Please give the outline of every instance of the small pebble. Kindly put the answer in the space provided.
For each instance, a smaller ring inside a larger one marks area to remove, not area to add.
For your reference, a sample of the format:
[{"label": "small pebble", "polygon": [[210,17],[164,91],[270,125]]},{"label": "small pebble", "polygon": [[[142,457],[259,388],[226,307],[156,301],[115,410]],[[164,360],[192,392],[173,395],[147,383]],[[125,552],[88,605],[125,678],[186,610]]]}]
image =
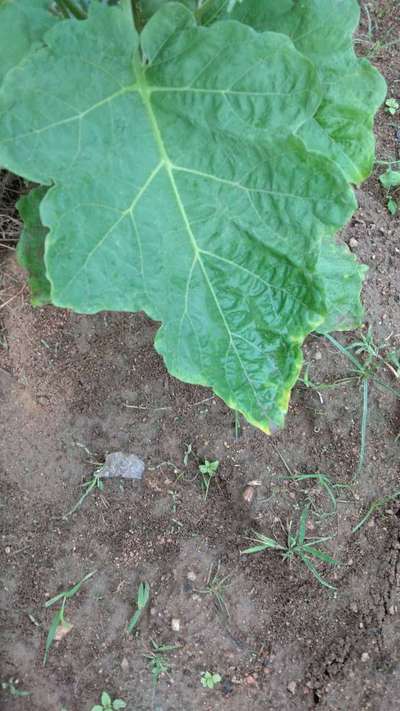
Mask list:
[{"label": "small pebble", "polygon": [[318,360],[322,360],[322,353],[319,351],[317,351],[314,356],[315,360],[320,361]]},{"label": "small pebble", "polygon": [[245,678],[245,684],[249,686],[253,686],[257,684],[257,682],[256,678],[252,675],[247,675]]},{"label": "small pebble", "polygon": [[171,623],[171,627],[174,632],[179,632],[180,630],[180,620],[177,618],[172,618]]},{"label": "small pebble", "polygon": [[193,571],[189,571],[187,574],[187,579],[191,581],[195,581],[196,579],[196,575]]},{"label": "small pebble", "polygon": [[349,241],[349,245],[351,249],[356,248],[358,245],[358,240],[356,238],[352,237]]},{"label": "small pebble", "polygon": [[367,652],[363,652],[361,656],[361,662],[365,663],[366,662],[369,660],[369,654]]},{"label": "small pebble", "polygon": [[125,672],[127,672],[129,669],[129,663],[126,657],[124,657],[121,662],[121,669]]},{"label": "small pebble", "polygon": [[297,689],[297,685],[295,681],[291,681],[287,686],[287,688],[290,693],[294,695],[295,694]]},{"label": "small pebble", "polygon": [[11,552],[11,548],[10,546],[6,546],[5,551],[5,552],[8,556]]}]

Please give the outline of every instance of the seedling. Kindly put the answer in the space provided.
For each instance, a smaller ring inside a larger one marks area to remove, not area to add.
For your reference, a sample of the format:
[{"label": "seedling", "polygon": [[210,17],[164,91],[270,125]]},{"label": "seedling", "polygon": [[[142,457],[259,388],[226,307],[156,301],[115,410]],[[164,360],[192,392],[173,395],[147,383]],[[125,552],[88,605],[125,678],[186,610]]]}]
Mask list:
[{"label": "seedling", "polygon": [[215,477],[217,473],[219,466],[219,460],[212,461],[208,461],[207,458],[202,465],[201,463],[198,468],[201,475],[202,486],[204,493],[204,499],[207,500],[209,489],[212,481]]},{"label": "seedling", "polygon": [[[400,188],[400,171],[393,169],[393,163],[389,163],[389,167],[384,173],[379,176],[379,181],[386,190],[387,208],[392,215],[396,215],[398,208],[398,202],[393,195],[396,195]],[[399,166],[398,161],[394,165]]]},{"label": "seedling", "polygon": [[[382,357],[383,346],[375,343],[373,337],[372,331],[370,328],[367,334],[361,336],[360,340],[353,341],[350,345],[344,346],[332,336],[327,333],[326,337],[336,349],[350,361],[353,367],[350,380],[355,379],[360,383],[362,392],[362,409],[360,431],[360,446],[359,459],[356,471],[354,477],[358,477],[362,470],[365,462],[369,406],[369,385],[371,381],[400,398],[400,390],[399,390],[388,385],[376,375],[381,366],[386,366],[393,374],[393,367],[383,355]],[[358,359],[356,356],[362,356]]]},{"label": "seedling", "polygon": [[146,582],[141,582],[138,589],[137,598],[137,609],[131,619],[128,625],[128,633],[132,633],[132,632],[137,625],[143,613],[149,602],[150,598],[150,585]]},{"label": "seedling", "polygon": [[392,97],[393,98],[388,98],[385,102],[385,110],[386,112],[392,114],[390,115],[395,115],[400,108],[400,104],[399,104],[398,100]]},{"label": "seedling", "polygon": [[[352,50],[355,1],[341,0],[340,14],[333,3],[278,2],[279,10],[264,11],[262,2],[217,1],[153,2],[125,0],[115,3],[58,0],[61,17],[47,12],[48,2],[0,2],[0,165],[39,186],[19,202],[26,223],[18,247],[18,259],[27,270],[35,305],[48,303],[80,313],[142,310],[161,325],[155,344],[167,367],[176,378],[210,387],[231,407],[268,434],[283,425],[291,389],[300,374],[302,343],[311,332],[335,330],[337,314],[349,313],[359,320],[359,294],[364,270],[332,239],[357,209],[352,185],[361,183],[371,172],[374,161],[372,126],[374,114],[386,97],[385,80]],[[216,71],[215,48],[221,49],[221,71]],[[54,69],[53,83],[48,82],[49,65]],[[86,61],[77,60],[76,46]],[[331,92],[338,81],[342,91]],[[307,33],[293,31],[307,25]]]},{"label": "seedling", "polygon": [[387,504],[400,498],[400,489],[394,493],[380,498],[379,498],[372,502],[366,513],[356,525],[352,530],[352,533],[355,533],[361,529],[370,519],[374,513],[382,508]]},{"label": "seedling", "polygon": [[92,571],[83,578],[76,584],[67,590],[59,593],[45,603],[45,607],[48,608],[61,601],[61,606],[54,615],[51,622],[46,641],[43,664],[46,665],[51,646],[57,637],[61,638],[67,634],[72,629],[72,625],[65,618],[64,612],[65,610],[66,602],[78,593],[82,585],[90,579],[97,571]]},{"label": "seedling", "polygon": [[121,699],[116,699],[113,701],[107,691],[103,691],[101,695],[101,700],[100,704],[97,704],[92,707],[91,711],[116,711],[127,708],[126,702]]},{"label": "seedling", "polygon": [[229,617],[229,611],[225,601],[225,590],[227,582],[231,576],[229,575],[222,577],[219,576],[220,564],[219,560],[216,567],[211,563],[204,588],[195,590],[196,593],[202,595],[209,595],[213,597],[217,610],[221,611],[226,617]]},{"label": "seedling", "polygon": [[65,514],[64,519],[70,516],[80,508],[85,500],[91,493],[93,491],[97,489],[102,492],[104,489],[104,483],[99,474],[95,473],[89,480],[85,482],[81,485],[84,490],[84,492],[78,501],[73,507],[72,509]]},{"label": "seedling", "polygon": [[201,683],[203,687],[210,689],[214,689],[216,685],[222,681],[222,678],[220,674],[207,671],[202,673],[201,678]]},{"label": "seedling", "polygon": [[162,674],[168,674],[170,670],[170,665],[165,655],[179,648],[179,645],[159,645],[153,640],[151,640],[152,652],[143,655],[144,657],[149,660],[149,664],[152,678],[153,686],[156,687]]},{"label": "seedling", "polygon": [[297,557],[303,563],[321,585],[332,590],[337,588],[327,581],[319,572],[316,567],[316,563],[320,561],[333,566],[339,565],[338,561],[321,549],[314,547],[320,544],[332,539],[332,536],[308,539],[306,537],[307,523],[309,515],[309,509],[307,506],[303,509],[300,519],[298,529],[293,535],[292,530],[292,521],[289,522],[287,533],[287,539],[286,544],[281,544],[275,539],[268,537],[263,534],[258,532],[254,532],[254,538],[250,539],[257,543],[257,545],[244,550],[241,554],[253,554],[269,550],[274,550],[279,552],[285,561],[290,561]]},{"label": "seedling", "polygon": [[22,690],[18,688],[19,680],[11,678],[7,681],[1,682],[1,690],[7,693],[14,698],[23,697],[27,697],[31,695],[31,692]]}]

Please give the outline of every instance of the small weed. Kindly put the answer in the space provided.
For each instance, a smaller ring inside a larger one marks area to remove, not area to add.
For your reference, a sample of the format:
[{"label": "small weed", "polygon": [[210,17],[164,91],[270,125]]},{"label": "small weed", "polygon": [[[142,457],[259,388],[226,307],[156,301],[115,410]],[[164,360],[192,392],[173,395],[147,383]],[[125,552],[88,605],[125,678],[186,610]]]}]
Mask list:
[{"label": "small weed", "polygon": [[11,678],[7,681],[1,682],[0,686],[1,690],[7,693],[14,698],[23,697],[27,697],[31,695],[31,692],[27,691],[21,690],[17,688],[19,681],[18,679],[13,679]]},{"label": "small weed", "polygon": [[286,544],[281,544],[276,540],[255,531],[252,539],[257,545],[242,551],[242,554],[253,554],[267,550],[274,550],[280,552],[284,560],[292,560],[297,556],[307,568],[321,585],[330,589],[335,590],[337,588],[325,580],[318,571],[316,567],[316,561],[320,561],[336,567],[339,563],[327,553],[314,546],[332,539],[332,536],[321,537],[306,540],[306,530],[310,507],[306,506],[301,513],[298,529],[296,533],[292,534],[292,521],[288,526]]},{"label": "small weed", "polygon": [[152,652],[143,655],[144,657],[149,660],[149,664],[152,678],[153,686],[156,687],[162,674],[168,674],[170,670],[170,666],[165,656],[165,655],[179,648],[178,645],[159,645],[153,640],[151,640]]},{"label": "small weed", "polygon": [[102,691],[100,704],[97,704],[92,707],[91,711],[117,711],[123,709],[125,709],[127,705],[126,702],[121,699],[116,699],[113,701],[110,696],[106,691]]},{"label": "small weed", "polygon": [[76,594],[78,593],[82,585],[92,577],[97,571],[93,571],[88,574],[72,587],[65,591],[59,593],[45,603],[45,607],[48,608],[61,600],[61,606],[53,616],[48,633],[45,646],[45,652],[43,662],[44,666],[46,664],[51,646],[58,634],[60,639],[67,634],[73,626],[64,618],[64,612],[67,600],[72,598]]},{"label": "small weed", "polygon": [[[397,375],[388,357],[382,356],[383,346],[375,343],[371,329],[369,329],[366,335],[362,335],[360,339],[352,342],[348,346],[344,346],[328,333],[326,337],[335,348],[350,361],[353,367],[351,376],[346,380],[348,381],[355,379],[361,384],[362,394],[362,407],[360,431],[360,446],[359,459],[354,478],[358,477],[362,470],[365,462],[369,408],[369,386],[371,381],[400,398],[400,390],[399,390],[388,385],[377,376],[377,372],[384,365],[391,373]],[[335,383],[340,384],[344,380]]]},{"label": "small weed", "polygon": [[137,625],[143,613],[149,602],[150,598],[150,585],[146,582],[141,582],[138,589],[137,598],[136,605],[137,603],[137,609],[131,619],[128,625],[128,633],[132,633],[132,632]]},{"label": "small weed", "polygon": [[346,484],[334,483],[328,475],[320,473],[312,473],[308,474],[294,474],[289,477],[290,480],[297,483],[306,482],[315,482],[320,488],[325,495],[330,505],[330,509],[327,511],[321,511],[315,506],[314,497],[310,492],[306,491],[306,502],[309,509],[313,511],[314,516],[321,520],[333,516],[337,514],[338,490],[343,489],[348,489],[351,487]]},{"label": "small weed", "polygon": [[206,500],[208,496],[209,489],[212,481],[215,477],[217,473],[219,466],[219,460],[209,461],[206,459],[203,464],[199,464],[198,468],[201,475],[202,482],[202,486],[204,493],[204,499]]},{"label": "small weed", "polygon": [[104,488],[104,483],[98,474],[95,473],[89,480],[85,482],[81,485],[84,490],[84,492],[78,501],[73,507],[73,508],[64,515],[64,519],[70,516],[79,509],[85,500],[93,490],[97,489],[103,492]]},{"label": "small weed", "polygon": [[391,115],[395,115],[400,108],[400,104],[398,100],[392,97],[393,98],[388,98],[385,102],[385,111]]},{"label": "small weed", "polygon": [[220,560],[215,567],[213,562],[210,566],[204,589],[196,589],[195,592],[201,595],[209,595],[213,597],[217,610],[221,611],[226,617],[229,617],[229,611],[225,602],[225,590],[227,581],[232,576],[228,575],[223,577],[219,577],[220,564]]},{"label": "small weed", "polygon": [[214,689],[216,685],[222,681],[222,678],[220,674],[207,671],[201,674],[201,682],[202,686],[208,689]]},{"label": "small weed", "polygon": [[395,500],[400,498],[400,489],[394,493],[377,499],[372,502],[366,513],[362,518],[356,525],[352,530],[352,533],[355,533],[361,529],[370,519],[375,512],[382,508],[388,503]]},{"label": "small weed", "polygon": [[[400,170],[393,170],[393,163],[388,163],[389,166],[385,172],[379,176],[379,181],[386,191],[387,208],[391,215],[396,215],[398,208],[398,203],[394,196],[396,196],[400,188]],[[397,167],[398,163],[396,163]]]}]

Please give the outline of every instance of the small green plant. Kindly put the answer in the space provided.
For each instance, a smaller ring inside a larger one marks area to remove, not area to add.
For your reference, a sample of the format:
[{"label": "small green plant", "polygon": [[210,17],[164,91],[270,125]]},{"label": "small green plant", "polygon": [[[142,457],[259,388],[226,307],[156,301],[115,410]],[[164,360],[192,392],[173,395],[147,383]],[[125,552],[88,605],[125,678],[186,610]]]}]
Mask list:
[{"label": "small green plant", "polygon": [[214,689],[216,685],[222,681],[222,678],[220,674],[207,671],[201,674],[201,682],[202,686],[208,689]]},{"label": "small green plant", "polygon": [[201,475],[202,487],[204,492],[204,496],[205,500],[207,499],[210,486],[212,481],[215,477],[217,473],[219,466],[219,460],[209,461],[206,459],[203,464],[199,464],[199,471]]},{"label": "small green plant", "polygon": [[113,701],[107,691],[102,691],[101,697],[100,704],[97,704],[92,707],[91,711],[117,711],[123,709],[125,709],[127,705],[126,702],[121,699],[116,699]]},{"label": "small green plant", "polygon": [[395,397],[400,398],[400,390],[390,386],[378,377],[377,373],[382,366],[387,367],[393,374],[393,367],[389,361],[389,359],[382,355],[384,348],[383,344],[376,344],[373,337],[372,329],[370,327],[366,335],[361,335],[360,339],[352,341],[348,346],[344,346],[331,335],[326,334],[326,337],[336,349],[350,361],[353,367],[353,373],[347,381],[355,379],[361,384],[362,394],[362,409],[360,431],[360,448],[359,459],[356,471],[354,477],[358,477],[362,470],[365,462],[367,439],[367,433],[369,409],[369,387],[371,380],[380,387],[392,393]]},{"label": "small green plant", "polygon": [[149,664],[152,678],[153,686],[156,687],[162,674],[168,674],[170,670],[170,665],[165,655],[179,648],[178,645],[159,645],[153,640],[151,640],[152,651],[143,655],[144,657],[149,660]]},{"label": "small green plant", "polygon": [[338,561],[324,551],[315,547],[320,544],[332,539],[332,536],[328,536],[310,539],[306,538],[307,523],[309,515],[309,509],[306,505],[301,514],[298,529],[293,535],[292,530],[292,521],[289,522],[287,533],[287,539],[285,544],[281,544],[275,539],[268,537],[261,533],[255,531],[252,539],[257,545],[244,550],[241,554],[253,554],[269,550],[274,550],[280,552],[284,560],[292,560],[297,557],[307,568],[321,585],[335,591],[336,587],[323,578],[316,567],[316,563],[320,561],[333,566],[339,565]]},{"label": "small green plant", "polygon": [[137,598],[136,605],[137,603],[137,608],[128,625],[128,633],[132,633],[132,632],[137,625],[143,613],[149,602],[150,598],[150,585],[146,582],[141,582],[138,589]]},{"label": "small green plant", "polygon": [[72,509],[67,512],[64,517],[65,518],[70,516],[80,508],[85,500],[93,490],[97,489],[102,492],[104,489],[104,483],[99,474],[94,473],[92,477],[81,485],[84,491],[78,502],[74,505]]},{"label": "small green plant", "polygon": [[[384,173],[379,176],[379,181],[386,190],[387,210],[393,215],[397,214],[398,204],[397,198],[395,198],[400,187],[400,171],[392,169],[393,163],[389,163],[389,167]],[[397,161],[395,165],[399,165]]]},{"label": "small green plant", "polygon": [[229,617],[229,611],[225,601],[225,590],[227,582],[231,576],[229,575],[222,577],[219,576],[220,564],[219,560],[217,564],[211,563],[208,573],[204,588],[195,590],[196,593],[202,595],[210,595],[214,600],[217,609],[227,617]]},{"label": "small green plant", "polygon": [[31,692],[23,690],[18,688],[19,680],[11,678],[7,681],[1,682],[0,686],[1,690],[9,694],[12,698],[26,697],[30,696]]},{"label": "small green plant", "polygon": [[392,114],[390,115],[395,115],[400,108],[400,104],[398,100],[393,97],[389,98],[385,101],[385,110],[386,112]]},{"label": "small green plant", "polygon": [[377,499],[372,502],[368,509],[366,513],[356,525],[352,530],[352,533],[355,533],[361,529],[370,519],[374,513],[382,508],[387,504],[400,498],[400,490],[393,493]]},{"label": "small green plant", "polygon": [[48,633],[45,646],[45,652],[43,662],[44,666],[47,662],[48,656],[52,645],[57,636],[63,637],[71,630],[72,626],[65,618],[64,612],[65,610],[66,602],[78,593],[82,585],[90,579],[97,571],[92,571],[83,578],[76,584],[67,590],[59,593],[45,603],[45,607],[49,608],[61,600],[61,607],[57,610],[52,619]]}]

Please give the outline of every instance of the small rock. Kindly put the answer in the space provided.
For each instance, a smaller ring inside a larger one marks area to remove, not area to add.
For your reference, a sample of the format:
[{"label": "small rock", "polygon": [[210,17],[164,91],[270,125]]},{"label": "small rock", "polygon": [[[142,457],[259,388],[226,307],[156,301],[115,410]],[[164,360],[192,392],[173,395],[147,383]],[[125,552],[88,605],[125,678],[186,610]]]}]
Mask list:
[{"label": "small rock", "polygon": [[187,579],[191,581],[195,581],[196,579],[196,575],[193,571],[189,571],[187,574]]},{"label": "small rock", "polygon": [[350,606],[351,611],[357,614],[359,610],[358,606],[354,601]]},{"label": "small rock", "polygon": [[297,688],[297,684],[295,681],[291,681],[287,686],[287,688],[290,693],[294,695],[296,692]]},{"label": "small rock", "polygon": [[10,546],[6,546],[5,551],[5,552],[8,556],[11,552],[11,548]]},{"label": "small rock", "polygon": [[113,452],[106,456],[105,464],[97,471],[97,476],[104,478],[113,478],[118,477],[126,479],[142,479],[145,466],[143,461],[134,454],[126,454],[122,452]]},{"label": "small rock", "polygon": [[179,632],[180,630],[180,620],[177,618],[172,618],[171,623],[171,627],[174,632]]},{"label": "small rock", "polygon": [[246,685],[249,686],[253,686],[257,684],[257,682],[256,678],[252,675],[247,675],[244,680]]},{"label": "small rock", "polygon": [[356,238],[352,237],[349,241],[349,245],[352,250],[358,246],[358,240]]},{"label": "small rock", "polygon": [[361,662],[363,662],[364,663],[369,661],[369,654],[367,652],[363,652],[361,656]]},{"label": "small rock", "polygon": [[395,608],[392,604],[392,606],[390,606],[388,611],[390,616],[395,614]]},{"label": "small rock", "polygon": [[322,360],[322,353],[319,351],[317,351],[314,356],[315,360],[320,361],[318,360]]},{"label": "small rock", "polygon": [[121,667],[122,671],[126,673],[129,669],[129,663],[126,657],[124,657],[121,662]]}]

